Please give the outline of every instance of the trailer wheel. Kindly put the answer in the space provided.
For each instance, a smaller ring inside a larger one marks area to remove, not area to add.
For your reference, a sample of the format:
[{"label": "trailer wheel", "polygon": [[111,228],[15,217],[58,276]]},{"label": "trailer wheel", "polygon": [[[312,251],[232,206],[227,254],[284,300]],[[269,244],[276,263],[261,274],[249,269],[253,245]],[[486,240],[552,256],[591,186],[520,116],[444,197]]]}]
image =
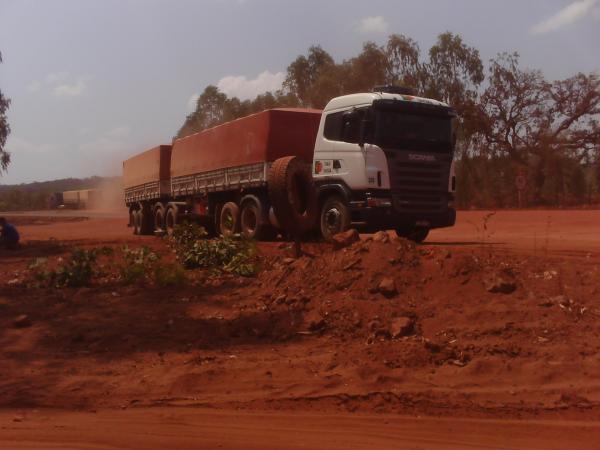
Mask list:
[{"label": "trailer wheel", "polygon": [[144,205],[137,213],[139,220],[138,218],[139,227],[138,225],[140,235],[147,235],[152,234],[153,230],[153,219],[150,208]]},{"label": "trailer wheel", "polygon": [[270,169],[268,182],[269,198],[278,222],[283,229],[292,235],[299,236],[314,228],[318,215],[318,202],[316,192],[314,187],[310,165],[294,155],[276,160]]},{"label": "trailer wheel", "polygon": [[132,221],[133,233],[135,235],[139,235],[140,233],[140,218],[139,211],[135,210],[130,213],[131,217],[130,220]]},{"label": "trailer wheel", "polygon": [[219,230],[221,234],[225,237],[229,237],[239,232],[239,219],[240,217],[239,208],[237,204],[233,202],[228,202],[223,205],[220,212],[219,221]]},{"label": "trailer wheel", "polygon": [[321,209],[320,220],[320,228],[321,234],[325,240],[331,240],[334,235],[347,230],[350,226],[350,213],[346,204],[342,198],[338,196],[331,196],[325,200]]},{"label": "trailer wheel", "polygon": [[160,233],[165,232],[165,209],[162,204],[158,204],[155,206],[154,219],[154,231]]},{"label": "trailer wheel", "polygon": [[173,205],[167,209],[165,220],[165,227],[167,234],[170,238],[173,234],[178,222],[178,210],[177,206]]},{"label": "trailer wheel", "polygon": [[262,201],[257,197],[253,195],[248,195],[243,198],[241,202],[240,223],[241,234],[245,237],[251,239],[262,239],[268,236],[270,227],[265,215]]},{"label": "trailer wheel", "polygon": [[136,234],[135,229],[135,220],[136,212],[132,207],[129,211],[129,222],[127,226],[133,228],[134,234]]},{"label": "trailer wheel", "polygon": [[429,233],[429,228],[425,227],[413,227],[408,229],[406,228],[397,228],[396,231],[397,236],[405,238],[417,243],[422,243],[427,237]]}]

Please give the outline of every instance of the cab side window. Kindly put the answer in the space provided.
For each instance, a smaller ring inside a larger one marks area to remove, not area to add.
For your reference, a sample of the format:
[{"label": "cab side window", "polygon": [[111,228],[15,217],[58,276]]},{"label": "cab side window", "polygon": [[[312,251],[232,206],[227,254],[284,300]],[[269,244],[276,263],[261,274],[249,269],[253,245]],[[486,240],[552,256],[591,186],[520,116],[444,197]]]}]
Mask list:
[{"label": "cab side window", "polygon": [[338,112],[329,114],[326,118],[324,128],[324,137],[329,140],[336,141],[342,141],[343,129],[343,117],[344,111]]},{"label": "cab side window", "polygon": [[360,139],[361,125],[364,119],[369,117],[369,111],[367,108],[355,109],[353,109],[329,114],[325,120],[324,133],[324,137],[329,140],[351,143],[358,143]]}]

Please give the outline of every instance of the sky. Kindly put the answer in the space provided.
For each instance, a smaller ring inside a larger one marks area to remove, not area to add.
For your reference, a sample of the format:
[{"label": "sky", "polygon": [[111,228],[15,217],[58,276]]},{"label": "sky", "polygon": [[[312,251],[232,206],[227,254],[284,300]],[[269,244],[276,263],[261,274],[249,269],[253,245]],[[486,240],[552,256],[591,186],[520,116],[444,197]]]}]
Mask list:
[{"label": "sky", "polygon": [[281,86],[287,66],[300,54],[305,54],[310,45],[319,44],[338,61],[357,55],[366,40],[384,44],[390,34],[399,33],[414,38],[425,52],[435,41],[438,34],[449,31],[460,34],[468,45],[478,48],[484,62],[504,51],[519,51],[523,67],[543,70],[548,79],[565,78],[579,72],[600,72],[600,0],[412,0],[372,0],[360,2],[333,0],[0,0],[0,51],[4,60],[0,67],[0,89],[12,102],[7,116],[12,129],[6,147],[13,157],[7,172],[0,175],[0,185],[95,175],[119,175],[122,161],[141,150],[170,142],[195,104],[196,97],[208,84],[215,84],[224,92],[244,99]]}]

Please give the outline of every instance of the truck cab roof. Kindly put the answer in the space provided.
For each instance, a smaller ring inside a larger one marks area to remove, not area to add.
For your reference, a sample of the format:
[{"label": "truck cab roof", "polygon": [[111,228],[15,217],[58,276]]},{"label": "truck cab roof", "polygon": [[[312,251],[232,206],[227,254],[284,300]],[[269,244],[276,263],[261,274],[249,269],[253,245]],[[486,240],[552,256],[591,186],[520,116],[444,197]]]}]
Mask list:
[{"label": "truck cab roof", "polygon": [[337,110],[370,105],[376,100],[393,100],[405,102],[415,102],[438,106],[445,107],[449,107],[446,103],[431,99],[417,96],[398,94],[375,92],[370,93],[360,93],[341,96],[333,99],[328,103],[324,109],[324,112],[327,112]]}]

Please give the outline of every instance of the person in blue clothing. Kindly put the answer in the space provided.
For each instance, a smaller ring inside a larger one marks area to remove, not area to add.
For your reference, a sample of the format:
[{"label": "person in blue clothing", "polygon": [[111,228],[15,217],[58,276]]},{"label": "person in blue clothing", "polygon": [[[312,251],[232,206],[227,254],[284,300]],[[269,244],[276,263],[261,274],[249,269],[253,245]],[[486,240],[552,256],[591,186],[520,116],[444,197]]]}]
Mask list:
[{"label": "person in blue clothing", "polygon": [[20,236],[16,228],[12,224],[8,223],[4,217],[0,217],[0,246],[7,249],[16,249],[20,240]]}]

